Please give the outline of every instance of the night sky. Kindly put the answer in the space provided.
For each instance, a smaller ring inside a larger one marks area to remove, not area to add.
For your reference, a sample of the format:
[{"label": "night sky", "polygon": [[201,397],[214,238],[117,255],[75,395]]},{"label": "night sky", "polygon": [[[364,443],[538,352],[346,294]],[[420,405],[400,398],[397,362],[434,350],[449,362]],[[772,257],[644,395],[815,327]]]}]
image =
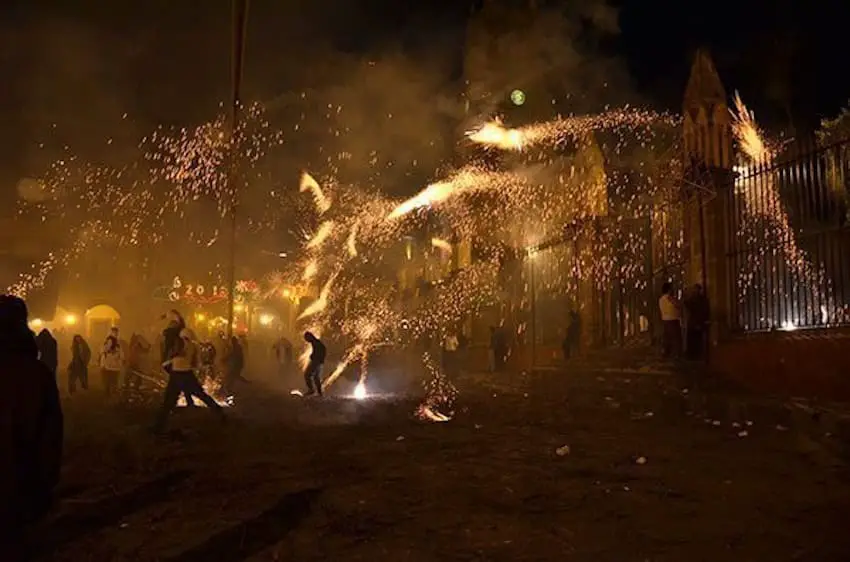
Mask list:
[{"label": "night sky", "polygon": [[[108,137],[139,138],[155,123],[193,124],[209,118],[229,93],[230,6],[226,0],[108,2],[77,0],[5,0],[0,11],[0,63],[8,80],[0,90],[0,112],[4,133],[0,163],[0,179],[12,189],[19,176],[36,173],[42,163],[32,157],[32,147],[40,144],[67,144],[86,152],[86,146]],[[723,0],[701,4],[676,0],[614,0],[620,11],[620,34],[598,45],[598,49],[623,61],[641,98],[656,106],[678,111],[694,50],[708,47],[730,94],[737,88],[767,128],[788,131],[792,123],[800,135],[816,126],[821,117],[834,115],[850,96],[850,77],[843,47],[850,6],[846,0]],[[314,56],[324,48],[367,58],[391,50],[439,61],[447,89],[458,88],[464,31],[472,1],[442,0],[414,3],[386,0],[252,0],[248,36],[245,86],[246,98],[264,100],[301,87],[311,77],[304,52]],[[130,125],[123,117],[126,113],[134,116]]]}]

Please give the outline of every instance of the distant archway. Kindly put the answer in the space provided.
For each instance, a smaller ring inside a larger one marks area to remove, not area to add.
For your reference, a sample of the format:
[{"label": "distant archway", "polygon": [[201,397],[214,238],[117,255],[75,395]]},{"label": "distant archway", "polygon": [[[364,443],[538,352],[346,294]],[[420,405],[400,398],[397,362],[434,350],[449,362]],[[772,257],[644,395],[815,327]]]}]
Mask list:
[{"label": "distant archway", "polygon": [[104,304],[100,304],[88,309],[85,313],[85,319],[86,335],[88,339],[96,344],[101,341],[105,340],[111,328],[118,325],[121,317],[119,312],[111,306]]}]

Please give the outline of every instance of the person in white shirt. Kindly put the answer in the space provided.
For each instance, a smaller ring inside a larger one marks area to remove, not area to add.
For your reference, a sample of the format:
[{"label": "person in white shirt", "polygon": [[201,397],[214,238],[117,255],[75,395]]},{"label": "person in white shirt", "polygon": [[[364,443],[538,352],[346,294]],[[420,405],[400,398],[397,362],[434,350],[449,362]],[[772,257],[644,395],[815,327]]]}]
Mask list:
[{"label": "person in white shirt", "polygon": [[169,351],[170,356],[163,364],[164,369],[169,375],[162,406],[158,412],[153,428],[155,433],[160,434],[164,432],[169,414],[174,409],[182,392],[187,398],[187,402],[196,397],[207,406],[209,410],[219,416],[222,420],[226,419],[223,409],[203,388],[195,373],[199,365],[199,353],[194,333],[188,329],[183,328]]},{"label": "person in white shirt", "polygon": [[102,381],[106,395],[109,397],[116,393],[118,389],[121,372],[124,366],[124,354],[118,338],[118,327],[112,327],[102,347],[100,361]]},{"label": "person in white shirt", "polygon": [[673,294],[673,285],[669,282],[665,282],[662,286],[662,294],[659,300],[659,309],[663,327],[662,342],[662,351],[664,357],[678,357],[681,353],[682,342],[681,323],[681,307],[679,301]]}]

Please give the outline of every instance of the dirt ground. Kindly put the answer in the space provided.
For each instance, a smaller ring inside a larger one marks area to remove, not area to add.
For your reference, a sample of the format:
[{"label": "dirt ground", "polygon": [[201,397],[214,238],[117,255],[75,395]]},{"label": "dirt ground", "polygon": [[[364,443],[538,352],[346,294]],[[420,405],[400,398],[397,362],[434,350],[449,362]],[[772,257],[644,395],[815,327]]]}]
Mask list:
[{"label": "dirt ground", "polygon": [[155,438],[147,432],[154,411],[118,409],[93,395],[66,400],[66,461],[57,512],[36,532],[41,560],[94,561],[119,560],[201,562],[257,560],[329,561],[344,560],[446,560],[707,561],[849,561],[850,480],[845,463],[761,414],[743,414],[734,426],[729,419],[715,419],[681,391],[675,375],[575,372],[462,376],[455,418],[444,424],[413,420],[416,396],[373,397],[361,402],[345,398],[305,399],[288,396],[288,388],[252,385],[238,399],[224,426],[203,409],[182,410],[171,419],[182,438]]}]

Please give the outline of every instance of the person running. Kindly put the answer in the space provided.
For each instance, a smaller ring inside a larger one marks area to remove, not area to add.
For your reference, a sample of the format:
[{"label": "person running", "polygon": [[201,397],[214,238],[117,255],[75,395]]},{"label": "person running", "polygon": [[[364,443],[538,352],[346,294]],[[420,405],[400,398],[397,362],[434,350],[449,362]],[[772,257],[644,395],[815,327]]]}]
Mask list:
[{"label": "person running", "polygon": [[195,371],[199,365],[199,352],[194,336],[189,329],[183,329],[180,333],[177,341],[173,343],[172,356],[165,362],[168,363],[166,371],[169,375],[162,406],[157,415],[154,426],[154,433],[160,434],[164,432],[169,415],[176,406],[181,392],[187,397],[187,403],[193,396],[198,398],[213,412],[223,420],[226,418],[223,409],[210,395],[206,393],[195,375]]},{"label": "person running", "polygon": [[319,396],[323,396],[321,374],[322,366],[325,361],[327,352],[326,347],[320,339],[311,332],[307,331],[304,335],[305,341],[309,343],[312,349],[308,364],[305,370],[304,376],[306,385],[308,390],[306,395],[309,396],[317,393]]},{"label": "person running", "polygon": [[103,345],[100,364],[101,370],[102,383],[107,397],[111,397],[118,389],[121,371],[124,365],[124,354],[118,339],[118,328],[113,326]]},{"label": "person running", "polygon": [[79,381],[83,390],[88,390],[88,367],[91,360],[91,351],[89,346],[82,336],[78,334],[73,337],[71,348],[72,358],[68,368],[68,386],[69,394],[73,395],[76,391],[77,382]]},{"label": "person running", "polygon": [[[186,327],[185,321],[181,314],[175,309],[171,309],[165,317],[168,322],[167,326],[163,331],[161,341],[161,363],[166,374],[170,377],[171,364],[169,360],[174,354],[176,349],[180,344],[180,334]],[[188,407],[194,407],[195,403],[190,395],[184,393],[184,398]]]}]

